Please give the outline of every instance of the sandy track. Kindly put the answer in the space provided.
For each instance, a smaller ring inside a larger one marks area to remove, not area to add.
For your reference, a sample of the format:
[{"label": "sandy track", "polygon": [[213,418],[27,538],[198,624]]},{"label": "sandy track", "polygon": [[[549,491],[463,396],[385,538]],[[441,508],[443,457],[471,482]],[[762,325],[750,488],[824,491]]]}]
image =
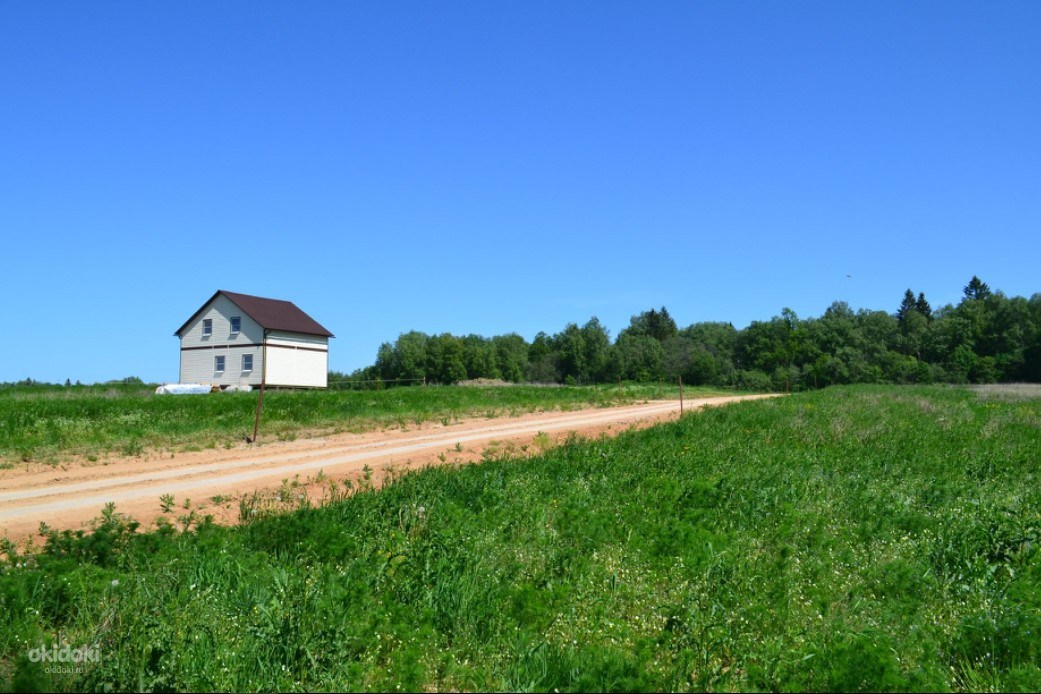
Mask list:
[{"label": "sandy track", "polygon": [[[57,529],[86,527],[108,502],[115,502],[117,510],[146,523],[162,514],[159,496],[172,493],[178,502],[218,498],[218,502],[191,504],[202,514],[212,514],[220,522],[234,522],[230,499],[277,487],[286,479],[312,480],[293,489],[318,498],[325,486],[313,481],[320,471],[325,479],[357,479],[366,468],[372,470],[377,484],[389,470],[422,465],[463,462],[478,459],[484,447],[512,446],[515,451],[542,432],[559,439],[573,431],[586,437],[636,426],[646,426],[678,416],[679,401],[653,401],[645,404],[564,412],[545,412],[500,419],[473,419],[447,425],[429,424],[412,431],[387,431],[337,435],[263,446],[182,454],[176,457],[121,458],[103,465],[76,463],[33,471],[7,470],[0,478],[0,534],[19,541],[33,535],[42,521]],[[769,396],[733,396],[686,401],[689,409]]]}]

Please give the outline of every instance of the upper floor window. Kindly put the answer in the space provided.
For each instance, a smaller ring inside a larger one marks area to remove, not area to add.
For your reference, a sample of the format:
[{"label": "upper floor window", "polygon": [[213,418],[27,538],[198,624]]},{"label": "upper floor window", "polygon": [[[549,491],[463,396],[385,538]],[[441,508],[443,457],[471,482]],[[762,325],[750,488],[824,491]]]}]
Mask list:
[{"label": "upper floor window", "polygon": [[241,324],[241,317],[235,316],[230,318],[231,326],[231,333],[234,334],[240,332]]},{"label": "upper floor window", "polygon": [[207,337],[212,335],[212,319],[204,319],[202,323],[202,333],[203,337]]}]

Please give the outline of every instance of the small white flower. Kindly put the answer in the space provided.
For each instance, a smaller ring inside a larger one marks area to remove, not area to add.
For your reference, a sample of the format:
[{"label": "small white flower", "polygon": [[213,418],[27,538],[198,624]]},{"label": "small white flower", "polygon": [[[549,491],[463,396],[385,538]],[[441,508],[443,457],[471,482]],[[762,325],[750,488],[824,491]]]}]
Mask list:
[{"label": "small white flower", "polygon": [[111,582],[111,586],[114,587],[118,587],[120,582],[119,581],[118,579],[113,579]]}]

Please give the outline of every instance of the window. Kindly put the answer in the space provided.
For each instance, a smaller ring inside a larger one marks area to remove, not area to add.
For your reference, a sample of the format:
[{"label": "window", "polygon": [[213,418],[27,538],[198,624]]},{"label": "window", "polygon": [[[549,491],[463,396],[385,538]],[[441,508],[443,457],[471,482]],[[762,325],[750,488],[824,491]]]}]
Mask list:
[{"label": "window", "polygon": [[214,370],[216,373],[220,373],[224,372],[225,366],[225,356],[215,356],[215,363]]},{"label": "window", "polygon": [[241,317],[235,316],[230,318],[231,324],[231,333],[234,334],[240,332],[241,324]]},{"label": "window", "polygon": [[203,337],[208,337],[212,335],[212,319],[204,319],[202,325],[202,333]]},{"label": "window", "polygon": [[242,354],[242,364],[241,371],[244,373],[252,371],[253,367],[253,354]]}]

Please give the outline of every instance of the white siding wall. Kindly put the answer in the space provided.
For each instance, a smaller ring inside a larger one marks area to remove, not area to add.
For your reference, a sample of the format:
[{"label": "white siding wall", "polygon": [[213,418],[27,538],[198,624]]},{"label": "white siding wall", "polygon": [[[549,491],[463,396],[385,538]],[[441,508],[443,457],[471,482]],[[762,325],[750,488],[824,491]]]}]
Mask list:
[{"label": "white siding wall", "polygon": [[327,387],[328,367],[328,337],[276,331],[270,331],[267,338],[267,356],[268,360],[267,383],[271,385],[299,386],[304,387]]},{"label": "white siding wall", "polygon": [[328,355],[327,351],[315,351],[311,349],[299,349],[288,347],[269,345],[267,349],[267,384],[306,387],[327,387]]},{"label": "white siding wall", "polygon": [[269,332],[267,339],[268,344],[273,345],[300,346],[312,347],[327,350],[328,348],[328,338],[324,336],[310,335],[298,333],[292,333],[273,330]]}]

